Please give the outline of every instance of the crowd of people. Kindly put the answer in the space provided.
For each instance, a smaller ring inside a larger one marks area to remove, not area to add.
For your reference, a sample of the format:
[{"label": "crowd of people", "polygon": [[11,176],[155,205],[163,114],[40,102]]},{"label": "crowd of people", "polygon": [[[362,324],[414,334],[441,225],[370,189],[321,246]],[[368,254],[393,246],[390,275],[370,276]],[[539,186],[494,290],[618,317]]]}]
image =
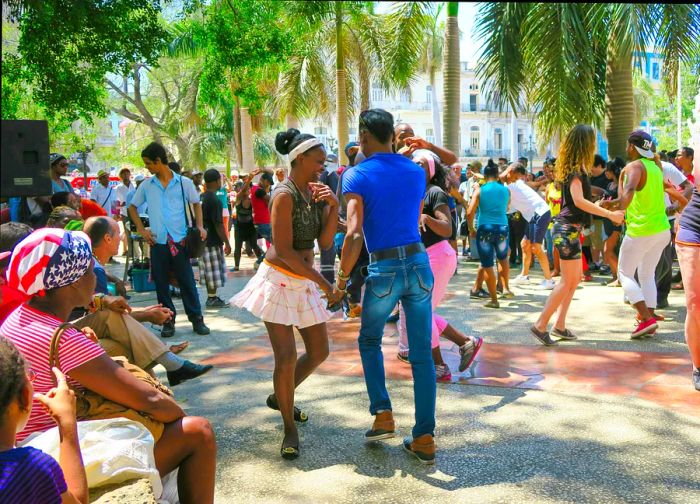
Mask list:
[{"label": "crowd of people", "polygon": [[[279,455],[288,460],[301,454],[297,423],[307,422],[310,414],[294,404],[295,391],[329,355],[327,323],[341,309],[344,319],[361,319],[358,343],[373,422],[364,437],[371,442],[396,436],[392,404],[386,386],[382,340],[386,321],[398,320],[399,342],[396,358],[412,366],[416,424],[402,446],[422,463],[434,464],[436,382],[451,380],[451,370],[441,356],[439,337],[444,337],[459,347],[461,373],[472,365],[484,342],[482,338],[464,334],[436,312],[458,267],[458,240],[462,240],[462,256],[480,263],[469,298],[486,300],[484,308],[499,310],[501,299],[514,299],[510,284],[527,284],[536,258],[544,277],[540,287],[551,292],[529,332],[544,346],[580,337],[566,323],[575,290],[595,272],[611,275],[605,284],[620,287],[638,318],[631,339],[654,337],[671,288],[684,288],[687,303],[686,336],[692,359],[694,388],[700,391],[700,182],[692,148],[657,153],[653,137],[643,131],[632,131],[627,142],[627,163],[618,158],[607,162],[597,154],[594,129],[580,124],[565,135],[556,158],[547,159],[540,173],[529,171],[527,160],[461,164],[452,152],[416,136],[410,124],[395,124],[391,113],[373,108],[359,114],[358,140],[345,146],[349,166],[340,166],[319,138],[291,129],[277,134],[275,149],[289,158],[289,168],[223,176],[217,169],[189,172],[170,160],[162,144],[150,143],[141,153],[148,177],[121,170],[116,188],[102,171],[88,197],[66,182],[67,159],[60,154],[51,154],[52,197],[22,198],[13,208],[12,221],[1,225],[0,378],[0,497],[10,498],[30,491],[40,502],[87,501],[87,484],[77,441],[76,421],[104,418],[104,408],[76,408],[76,398],[89,392],[110,405],[111,417],[124,416],[144,425],[153,434],[155,463],[162,476],[178,468],[178,489],[181,502],[213,502],[216,446],[213,430],[206,418],[187,416],[151,369],[162,364],[170,387],[201,376],[212,368],[179,357],[189,342],[167,345],[161,340],[175,335],[176,308],[172,296],[178,294],[194,333],[206,336],[205,310],[232,306],[249,311],[264,322],[274,354],[273,390],[265,404],[280,412],[285,429]],[[116,254],[133,246],[130,235],[138,236],[146,246],[158,304],[143,309],[130,306],[125,285],[104,268]],[[236,272],[243,253],[256,258],[254,275],[230,301],[218,297],[228,275],[226,256],[233,253]],[[34,433],[46,431],[56,423],[61,436],[60,463],[23,443]],[[193,266],[197,266],[208,300],[201,304]],[[306,351],[298,356],[293,328],[300,332]],[[680,262],[680,273],[674,281],[674,253]],[[161,326],[160,338],[143,324]],[[510,268],[520,270],[511,281]]]}]

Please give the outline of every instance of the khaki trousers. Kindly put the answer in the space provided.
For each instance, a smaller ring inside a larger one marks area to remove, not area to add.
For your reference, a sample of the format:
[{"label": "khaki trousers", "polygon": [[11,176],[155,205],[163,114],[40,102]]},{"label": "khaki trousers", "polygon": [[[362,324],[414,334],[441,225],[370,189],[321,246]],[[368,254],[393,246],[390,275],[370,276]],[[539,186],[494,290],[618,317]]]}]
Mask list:
[{"label": "khaki trousers", "polygon": [[102,310],[86,315],[73,323],[80,328],[89,327],[95,332],[103,349],[111,356],[125,356],[130,362],[143,369],[147,369],[155,364],[155,360],[170,349],[156,336],[140,323],[128,314],[123,315],[110,310]]}]

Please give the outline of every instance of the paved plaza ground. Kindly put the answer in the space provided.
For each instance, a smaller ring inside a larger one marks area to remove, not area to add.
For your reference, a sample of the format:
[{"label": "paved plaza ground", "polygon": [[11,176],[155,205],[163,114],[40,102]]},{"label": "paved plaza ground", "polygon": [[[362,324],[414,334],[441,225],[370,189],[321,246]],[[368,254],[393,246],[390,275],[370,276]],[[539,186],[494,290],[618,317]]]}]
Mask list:
[{"label": "paved plaza ground", "polygon": [[[278,413],[265,407],[265,399],[272,390],[272,356],[262,323],[245,311],[232,308],[205,311],[205,320],[213,332],[208,336],[194,335],[178,300],[177,332],[171,342],[191,341],[183,355],[188,359],[213,363],[217,367],[202,378],[178,386],[174,392],[189,414],[209,417],[219,440],[216,503],[364,503],[617,502],[684,503],[700,502],[700,394],[692,389],[690,359],[683,339],[684,293],[673,291],[655,339],[630,341],[634,311],[622,302],[622,289],[601,286],[602,276],[576,291],[568,323],[580,340],[544,348],[527,332],[549,292],[536,288],[537,271],[530,286],[513,286],[517,298],[501,302],[501,310],[482,309],[483,300],[470,300],[468,294],[478,263],[460,261],[459,272],[451,281],[448,297],[438,311],[460,330],[485,337],[484,346],[473,367],[461,376],[456,370],[458,355],[452,343],[442,342],[443,352],[453,371],[453,383],[438,384],[436,442],[439,450],[435,467],[424,467],[401,450],[401,438],[367,444],[362,434],[372,424],[356,342],[359,322],[344,322],[339,315],[329,323],[331,354],[327,362],[298,389],[297,403],[309,413],[310,421],[300,426],[301,458],[290,463],[279,458],[283,427]],[[401,436],[410,434],[413,418],[411,368],[396,359],[396,325],[388,324],[385,329],[384,354],[394,410]],[[231,275],[221,297],[227,299],[240,290],[253,273],[251,260],[244,259],[242,271]],[[135,307],[155,303],[155,292],[132,294]],[[124,261],[109,268],[121,277]]]}]

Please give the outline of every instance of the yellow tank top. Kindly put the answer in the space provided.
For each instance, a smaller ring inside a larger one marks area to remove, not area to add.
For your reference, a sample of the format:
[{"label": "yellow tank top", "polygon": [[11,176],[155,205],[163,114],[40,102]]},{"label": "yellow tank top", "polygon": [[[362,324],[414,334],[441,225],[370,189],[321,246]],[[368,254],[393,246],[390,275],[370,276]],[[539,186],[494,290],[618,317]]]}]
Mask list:
[{"label": "yellow tank top", "polygon": [[[643,189],[635,191],[632,201],[626,211],[626,233],[631,237],[640,237],[654,235],[669,229],[670,225],[665,210],[663,171],[651,160],[645,158],[640,160],[644,166],[647,174],[647,179]],[[625,175],[625,183],[627,178]]]}]

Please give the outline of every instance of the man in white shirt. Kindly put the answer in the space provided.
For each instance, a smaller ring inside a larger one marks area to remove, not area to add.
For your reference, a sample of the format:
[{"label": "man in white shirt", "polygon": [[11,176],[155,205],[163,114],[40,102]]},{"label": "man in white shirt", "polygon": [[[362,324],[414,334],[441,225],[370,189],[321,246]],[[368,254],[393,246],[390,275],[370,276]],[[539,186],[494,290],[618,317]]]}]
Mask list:
[{"label": "man in white shirt", "polygon": [[130,231],[127,225],[128,219],[127,206],[131,198],[136,191],[136,187],[131,181],[131,171],[127,168],[122,168],[119,172],[119,178],[121,179],[121,183],[115,188],[119,210],[119,216],[114,219],[119,221],[122,228],[122,235],[123,255],[127,255]]},{"label": "man in white shirt", "polygon": [[[478,161],[475,161],[467,165],[472,174],[466,181],[461,183],[459,187],[459,192],[467,203],[467,207],[469,203],[476,187],[481,179],[482,164]],[[467,256],[473,259],[478,259],[478,251],[474,240],[470,240],[470,245],[468,250],[465,246],[466,244],[466,237],[463,240],[463,256]],[[474,227],[478,227],[477,217],[475,216]],[[466,215],[467,209],[465,206],[464,219],[467,220]],[[468,229],[466,235],[469,235]]]},{"label": "man in white shirt", "polygon": [[110,185],[109,174],[105,170],[100,170],[97,175],[97,182],[93,188],[90,195],[90,199],[97,202],[107,213],[107,215],[115,218],[119,213],[117,194],[115,188]]},{"label": "man in white shirt", "polygon": [[545,289],[551,290],[556,285],[551,275],[548,258],[542,247],[543,240],[551,219],[551,214],[548,204],[539,194],[526,183],[528,173],[525,167],[519,163],[513,163],[499,176],[508,183],[508,187],[511,193],[511,200],[510,209],[519,211],[528,223],[524,237],[521,243],[523,253],[522,272],[515,278],[513,283],[529,283],[529,269],[533,252],[537,258],[543,271],[545,279],[540,285]]}]

